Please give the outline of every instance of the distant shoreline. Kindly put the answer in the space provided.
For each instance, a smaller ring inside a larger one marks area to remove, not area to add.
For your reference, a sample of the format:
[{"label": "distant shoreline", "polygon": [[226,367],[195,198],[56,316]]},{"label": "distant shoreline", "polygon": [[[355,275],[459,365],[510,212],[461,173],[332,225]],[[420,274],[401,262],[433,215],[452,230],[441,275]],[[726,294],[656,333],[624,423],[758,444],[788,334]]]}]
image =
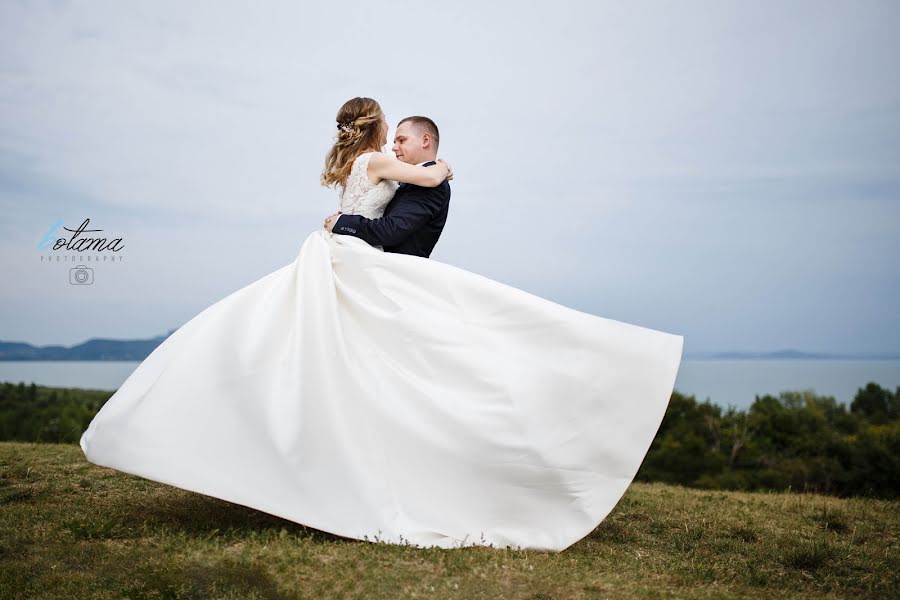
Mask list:
[{"label": "distant shoreline", "polygon": [[[122,340],[93,338],[85,342],[68,347],[60,345],[36,346],[22,342],[9,342],[0,340],[0,361],[9,362],[29,362],[52,361],[81,362],[112,361],[142,361],[175,330],[164,335],[144,340]],[[842,360],[885,361],[900,360],[900,352],[863,352],[841,353],[810,352],[791,349],[760,352],[740,351],[709,351],[687,352],[682,356],[686,360]]]},{"label": "distant shoreline", "polygon": [[[833,360],[886,361],[900,361],[900,355],[821,355],[799,356],[778,356],[774,355],[744,356],[726,355],[684,354],[683,360],[773,360],[789,361],[794,360],[817,360],[826,361]],[[14,358],[0,357],[0,362],[141,362],[146,356],[141,358],[123,357],[85,358],[50,358],[30,357]]]},{"label": "distant shoreline", "polygon": [[701,352],[684,354],[684,359],[724,359],[747,360],[863,360],[869,361],[878,360],[900,360],[900,353],[810,353],[795,351],[761,352],[732,352]]}]

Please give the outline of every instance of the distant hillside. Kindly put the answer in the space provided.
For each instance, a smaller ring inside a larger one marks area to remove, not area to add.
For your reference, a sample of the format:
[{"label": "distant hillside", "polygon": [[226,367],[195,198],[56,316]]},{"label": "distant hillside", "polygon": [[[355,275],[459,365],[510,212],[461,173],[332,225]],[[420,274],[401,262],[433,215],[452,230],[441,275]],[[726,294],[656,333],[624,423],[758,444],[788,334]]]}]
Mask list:
[{"label": "distant hillside", "polygon": [[122,340],[93,338],[79,344],[68,347],[59,345],[35,346],[27,343],[0,341],[0,360],[5,361],[98,361],[102,360],[119,361],[138,361],[144,359],[175,330],[173,329],[164,335],[144,340]]},{"label": "distant hillside", "polygon": [[[143,360],[163,341],[176,330],[172,329],[164,335],[144,340],[121,340],[98,338],[92,338],[82,343],[69,347],[59,345],[37,346],[22,342],[0,341],[0,361],[46,361],[57,360],[72,361],[85,360],[136,361]],[[811,360],[815,359],[834,360],[900,360],[900,353],[881,352],[859,353],[815,353],[790,349],[761,352],[729,351],[685,352],[684,359],[758,360],[788,360],[792,359]]]}]

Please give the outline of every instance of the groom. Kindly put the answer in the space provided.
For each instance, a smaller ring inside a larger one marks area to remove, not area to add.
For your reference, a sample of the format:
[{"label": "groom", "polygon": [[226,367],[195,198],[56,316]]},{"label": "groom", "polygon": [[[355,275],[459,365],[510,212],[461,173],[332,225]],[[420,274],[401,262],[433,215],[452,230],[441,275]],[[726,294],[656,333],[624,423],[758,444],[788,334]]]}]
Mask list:
[{"label": "groom", "polygon": [[[433,188],[404,183],[400,184],[391,201],[387,205],[381,218],[369,219],[359,215],[347,215],[339,212],[329,216],[325,222],[326,229],[335,234],[351,235],[362,239],[372,246],[379,245],[387,252],[409,254],[428,258],[440,236],[446,220],[451,192],[449,184],[447,180]],[[392,150],[398,159],[406,163],[427,166],[435,164],[439,141],[438,128],[432,120],[423,116],[412,116],[399,121]]]}]

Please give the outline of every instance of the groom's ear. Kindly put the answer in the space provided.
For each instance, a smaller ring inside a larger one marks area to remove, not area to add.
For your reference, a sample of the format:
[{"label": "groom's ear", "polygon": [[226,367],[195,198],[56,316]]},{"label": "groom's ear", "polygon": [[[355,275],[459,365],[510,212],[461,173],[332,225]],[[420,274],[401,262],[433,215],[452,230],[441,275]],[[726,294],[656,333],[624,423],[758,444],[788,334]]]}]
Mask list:
[{"label": "groom's ear", "polygon": [[432,136],[428,133],[427,132],[422,135],[423,144],[423,148],[427,148],[430,147],[433,141]]}]

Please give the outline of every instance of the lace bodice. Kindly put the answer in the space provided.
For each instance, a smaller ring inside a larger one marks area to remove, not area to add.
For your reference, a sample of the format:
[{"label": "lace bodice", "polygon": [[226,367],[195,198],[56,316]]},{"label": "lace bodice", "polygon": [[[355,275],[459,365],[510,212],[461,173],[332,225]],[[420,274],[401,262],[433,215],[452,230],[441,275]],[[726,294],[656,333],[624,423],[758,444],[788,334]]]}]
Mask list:
[{"label": "lace bodice", "polygon": [[344,188],[338,187],[340,194],[340,210],[345,214],[361,215],[367,218],[378,218],[382,216],[385,208],[392,198],[398,187],[398,183],[391,180],[383,180],[377,184],[372,184],[367,175],[367,168],[369,160],[374,152],[367,152],[357,157],[354,162]]}]

